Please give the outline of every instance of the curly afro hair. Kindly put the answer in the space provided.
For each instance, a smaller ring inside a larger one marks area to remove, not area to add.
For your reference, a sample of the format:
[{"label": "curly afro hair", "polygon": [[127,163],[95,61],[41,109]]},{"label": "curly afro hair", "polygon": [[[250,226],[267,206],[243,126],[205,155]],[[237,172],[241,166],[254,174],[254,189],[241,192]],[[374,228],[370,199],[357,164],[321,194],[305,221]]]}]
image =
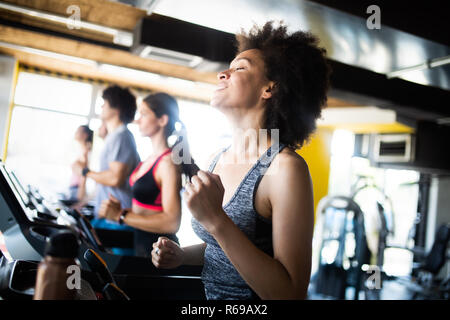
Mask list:
[{"label": "curly afro hair", "polygon": [[265,129],[279,129],[279,141],[294,149],[299,149],[316,129],[316,120],[320,117],[322,107],[326,104],[331,70],[325,58],[326,50],[318,46],[319,39],[309,32],[298,31],[291,34],[287,33],[287,27],[281,23],[276,28],[273,21],[269,21],[260,28],[254,26],[247,34],[243,31],[236,36],[238,54],[244,51],[252,49],[259,49],[263,57],[266,77],[275,84],[272,96],[266,103],[263,122]]}]

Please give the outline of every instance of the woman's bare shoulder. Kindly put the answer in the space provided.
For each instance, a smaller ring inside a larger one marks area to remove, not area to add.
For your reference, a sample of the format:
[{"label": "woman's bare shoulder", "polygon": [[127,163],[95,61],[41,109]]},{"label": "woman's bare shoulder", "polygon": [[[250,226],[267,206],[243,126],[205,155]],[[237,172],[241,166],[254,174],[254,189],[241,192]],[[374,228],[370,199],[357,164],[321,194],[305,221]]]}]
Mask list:
[{"label": "woman's bare shoulder", "polygon": [[[279,208],[288,205],[292,208],[301,208],[299,207],[310,205],[312,201],[312,181],[306,161],[298,154],[293,150],[289,150],[285,149],[276,157],[269,168],[272,174],[269,174],[269,180],[268,197],[273,207],[277,207]],[[303,212],[311,212],[307,210]]]},{"label": "woman's bare shoulder", "polygon": [[159,164],[158,167],[158,171],[169,172],[176,172],[180,171],[180,165],[177,164],[173,161],[171,156],[170,155],[166,155],[161,159]]},{"label": "woman's bare shoulder", "polygon": [[274,158],[274,162],[278,162],[279,165],[283,168],[289,170],[302,170],[300,171],[308,170],[308,166],[306,162],[302,156],[300,155],[294,150],[290,148],[285,148]]},{"label": "woman's bare shoulder", "polygon": [[273,160],[266,173],[266,175],[270,177],[270,184],[275,185],[280,185],[280,183],[287,186],[286,182],[293,181],[291,182],[297,181],[294,183],[309,183],[310,179],[310,175],[308,166],[305,160],[295,151],[291,149],[284,148]]}]

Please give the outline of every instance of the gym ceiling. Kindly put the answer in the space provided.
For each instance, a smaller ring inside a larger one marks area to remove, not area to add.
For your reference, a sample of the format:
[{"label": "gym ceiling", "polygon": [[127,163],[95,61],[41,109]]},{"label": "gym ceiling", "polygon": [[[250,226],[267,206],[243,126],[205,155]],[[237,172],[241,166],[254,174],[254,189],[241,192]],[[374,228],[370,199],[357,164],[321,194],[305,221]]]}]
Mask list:
[{"label": "gym ceiling", "polygon": [[[228,64],[234,53],[231,41],[234,34],[224,29],[239,31],[237,26],[216,27],[204,18],[217,13],[219,4],[223,20],[234,10],[238,0],[223,1],[209,0],[208,5],[197,9],[198,16],[184,16],[203,1],[179,1],[167,0],[152,1],[134,0],[111,1],[101,0],[0,0],[0,53],[15,56],[22,64],[52,71],[154,90],[161,90],[183,97],[207,102],[217,80],[216,73]],[[413,2],[395,1],[397,7],[388,1],[338,1],[246,0],[245,8],[259,17],[270,9],[291,26],[310,29],[318,35],[327,51],[333,70],[328,108],[373,107],[396,111],[396,122],[415,128],[418,121],[430,121],[444,125],[450,123],[450,67],[448,63],[450,52],[448,33],[449,26],[441,3],[421,3],[421,7],[414,7]],[[127,78],[108,72],[102,67],[112,65],[190,81],[196,85],[188,87]],[[381,10],[381,29],[370,29],[365,25],[368,17],[367,6],[377,4]],[[67,11],[73,5],[79,8],[82,28],[68,28],[67,20],[75,11]]]}]

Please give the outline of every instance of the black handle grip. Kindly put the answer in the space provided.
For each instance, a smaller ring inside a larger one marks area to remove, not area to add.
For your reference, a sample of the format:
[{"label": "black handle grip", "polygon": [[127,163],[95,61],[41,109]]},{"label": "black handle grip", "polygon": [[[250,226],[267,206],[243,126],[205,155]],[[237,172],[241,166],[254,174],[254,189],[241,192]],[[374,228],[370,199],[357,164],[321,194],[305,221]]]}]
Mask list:
[{"label": "black handle grip", "polygon": [[109,283],[115,283],[113,276],[107,266],[105,262],[96,252],[91,249],[87,249],[84,254],[84,258],[87,263],[93,272],[97,273],[102,283],[102,287]]},{"label": "black handle grip", "polygon": [[107,300],[130,300],[130,298],[126,295],[124,291],[119,288],[118,286],[113,283],[108,283],[102,290],[104,295]]}]

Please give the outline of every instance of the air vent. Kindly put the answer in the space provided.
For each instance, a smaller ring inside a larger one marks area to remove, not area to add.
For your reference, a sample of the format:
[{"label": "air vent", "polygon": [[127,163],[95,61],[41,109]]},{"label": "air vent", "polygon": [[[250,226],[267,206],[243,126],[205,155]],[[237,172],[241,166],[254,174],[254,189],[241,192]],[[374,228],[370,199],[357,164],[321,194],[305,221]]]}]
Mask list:
[{"label": "air vent", "polygon": [[384,134],[375,136],[373,157],[374,161],[379,162],[409,162],[413,161],[413,144],[414,140],[412,135],[408,134],[396,134],[386,135]]},{"label": "air vent", "polygon": [[406,150],[406,141],[398,141],[394,142],[380,141],[379,152],[379,156],[391,156],[404,155]]},{"label": "air vent", "polygon": [[141,57],[155,60],[163,62],[175,64],[193,68],[197,67],[203,60],[203,58],[198,56],[183,53],[156,47],[150,46],[144,46],[139,54]]}]

